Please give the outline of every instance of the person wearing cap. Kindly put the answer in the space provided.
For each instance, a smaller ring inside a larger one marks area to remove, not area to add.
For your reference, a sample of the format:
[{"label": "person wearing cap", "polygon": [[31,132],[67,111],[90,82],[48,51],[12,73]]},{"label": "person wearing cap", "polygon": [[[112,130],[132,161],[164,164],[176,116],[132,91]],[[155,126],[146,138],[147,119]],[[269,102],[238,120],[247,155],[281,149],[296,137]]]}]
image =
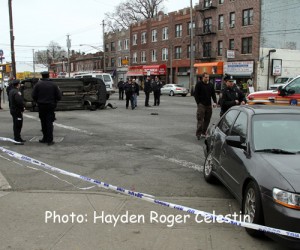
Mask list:
[{"label": "person wearing cap", "polygon": [[[215,91],[213,84],[209,82],[209,74],[205,72],[204,72],[200,81],[198,81],[195,87],[194,96],[195,100],[197,104],[197,111],[196,115],[197,119],[197,125],[196,136],[199,141],[202,136],[203,139],[206,135],[206,132],[209,125],[212,114],[212,107],[216,107],[216,101],[217,103]],[[211,100],[213,100],[213,104],[212,102]]]},{"label": "person wearing cap", "polygon": [[150,76],[147,76],[147,77],[144,84],[145,100],[145,107],[152,107],[149,104],[149,100],[150,94],[152,90],[151,84],[151,80]]},{"label": "person wearing cap", "polygon": [[43,138],[38,142],[43,143],[47,143],[49,146],[54,144],[53,137],[53,123],[55,119],[55,110],[57,103],[61,98],[62,94],[59,88],[49,77],[49,72],[41,72],[42,79],[40,79],[34,87],[32,93],[32,97],[34,101],[38,104],[39,112],[39,116],[41,123]]},{"label": "person wearing cap", "polygon": [[13,120],[13,124],[14,140],[16,141],[15,145],[24,145],[25,140],[23,140],[21,136],[21,132],[23,124],[23,117],[24,107],[23,98],[19,90],[20,86],[20,81],[18,80],[13,80],[11,83],[12,88],[9,93],[9,103],[10,113],[12,116]]},{"label": "person wearing cap", "polygon": [[221,108],[220,115],[221,116],[229,109],[233,106],[238,105],[242,105],[246,104],[246,100],[245,96],[241,90],[236,86],[235,85],[234,80],[232,75],[230,75],[226,74],[224,78],[225,83],[226,85],[224,89],[222,91],[220,99],[220,104]]}]

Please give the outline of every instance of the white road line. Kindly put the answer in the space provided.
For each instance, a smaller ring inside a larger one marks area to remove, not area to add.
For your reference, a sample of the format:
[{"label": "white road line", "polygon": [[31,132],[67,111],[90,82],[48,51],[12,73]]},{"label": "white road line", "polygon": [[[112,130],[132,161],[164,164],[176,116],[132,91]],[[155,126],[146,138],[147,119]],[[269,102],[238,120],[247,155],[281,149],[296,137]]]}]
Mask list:
[{"label": "white road line", "polygon": [[0,190],[6,190],[11,189],[11,187],[5,178],[1,173],[0,171]]},{"label": "white road line", "polygon": [[[57,123],[54,122],[53,125],[61,128],[67,129],[73,131],[79,132],[85,134],[92,135],[94,134],[86,130],[84,130],[70,126],[65,125]],[[24,115],[25,117],[35,120],[39,121],[39,117],[38,119],[37,117],[25,114]]]}]

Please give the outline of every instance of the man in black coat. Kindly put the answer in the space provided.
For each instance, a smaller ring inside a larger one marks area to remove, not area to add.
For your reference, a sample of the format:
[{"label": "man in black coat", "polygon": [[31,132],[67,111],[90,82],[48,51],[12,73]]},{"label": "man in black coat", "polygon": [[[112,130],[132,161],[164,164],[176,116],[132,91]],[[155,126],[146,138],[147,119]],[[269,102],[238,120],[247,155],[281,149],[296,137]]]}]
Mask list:
[{"label": "man in black coat", "polygon": [[145,100],[145,107],[152,107],[149,104],[149,100],[150,94],[152,90],[151,85],[151,80],[150,76],[147,76],[147,77],[144,84]]},{"label": "man in black coat", "polygon": [[10,83],[11,85],[11,89],[9,92],[9,100],[10,114],[12,115],[13,121],[13,125],[14,139],[17,143],[14,144],[19,145],[24,145],[25,140],[23,140],[21,136],[21,132],[23,124],[23,115],[24,109],[23,98],[20,92],[19,91],[20,85],[20,81],[18,80],[14,80]]},{"label": "man in black coat", "polygon": [[117,87],[118,85],[119,93],[119,100],[124,100],[124,90],[125,84],[122,78],[120,78],[120,82],[119,80]]},{"label": "man in black coat", "polygon": [[49,78],[49,72],[41,72],[42,77],[34,87],[33,89],[32,96],[33,100],[38,104],[39,110],[39,117],[41,121],[41,126],[42,128],[43,138],[38,142],[43,143],[47,143],[49,146],[54,144],[53,137],[53,123],[55,119],[55,114],[54,112],[58,102],[61,98],[61,92],[57,85]]},{"label": "man in black coat", "polygon": [[158,76],[155,76],[155,79],[153,83],[152,81],[152,87],[154,98],[154,106],[159,106],[160,104],[160,100],[162,84],[161,81],[160,81]]}]

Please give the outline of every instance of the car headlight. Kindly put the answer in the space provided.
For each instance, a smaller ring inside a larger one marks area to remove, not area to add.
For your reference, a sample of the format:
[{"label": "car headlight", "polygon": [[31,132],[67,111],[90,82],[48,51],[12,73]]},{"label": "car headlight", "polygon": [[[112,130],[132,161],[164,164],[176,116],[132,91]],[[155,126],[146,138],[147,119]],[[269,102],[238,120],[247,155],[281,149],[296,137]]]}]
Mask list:
[{"label": "car headlight", "polygon": [[300,195],[298,194],[293,193],[278,189],[279,188],[274,188],[273,191],[273,197],[276,203],[277,203],[289,208],[296,209],[300,210]]}]

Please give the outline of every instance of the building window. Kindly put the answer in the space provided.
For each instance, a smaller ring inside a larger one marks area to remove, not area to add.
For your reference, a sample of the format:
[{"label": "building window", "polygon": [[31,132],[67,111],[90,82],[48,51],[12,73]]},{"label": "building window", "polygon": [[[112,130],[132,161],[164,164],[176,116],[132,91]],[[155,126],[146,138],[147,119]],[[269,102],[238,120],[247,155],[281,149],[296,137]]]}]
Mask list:
[{"label": "building window", "polygon": [[124,42],[124,50],[128,50],[129,44],[129,39],[125,39]]},{"label": "building window", "polygon": [[248,10],[243,10],[243,26],[252,25],[253,23],[253,9],[246,9]]},{"label": "building window", "polygon": [[242,38],[242,54],[251,54],[252,52],[252,37],[245,37],[247,38]]},{"label": "building window", "polygon": [[141,63],[145,63],[146,61],[146,51],[142,51],[141,54]]},{"label": "building window", "polygon": [[137,34],[133,34],[133,39],[132,43],[133,45],[137,45]]},{"label": "building window", "polygon": [[178,47],[175,47],[175,59],[181,59],[182,49],[180,46],[176,46]]},{"label": "building window", "polygon": [[111,67],[115,67],[115,58],[111,58]]},{"label": "building window", "polygon": [[133,59],[132,57],[133,63],[137,63],[137,52],[134,52],[133,55]]},{"label": "building window", "polygon": [[218,56],[222,56],[223,54],[223,41],[218,41]]},{"label": "building window", "polygon": [[210,33],[212,30],[212,18],[205,18],[204,21],[204,28],[203,26],[204,30],[204,33]]},{"label": "building window", "polygon": [[156,62],[157,60],[157,51],[156,50],[152,50],[151,55],[152,55],[151,60],[152,62]]},{"label": "building window", "polygon": [[218,25],[218,29],[221,30],[223,30],[224,24],[224,16],[223,15],[219,15]]},{"label": "building window", "polygon": [[142,32],[141,35],[141,44],[146,44],[146,32]]},{"label": "building window", "polygon": [[117,64],[118,62],[118,67],[121,67],[122,65],[122,58],[120,57],[118,57],[118,61]]},{"label": "building window", "polygon": [[121,51],[122,49],[122,40],[118,40],[118,51]]},{"label": "building window", "polygon": [[168,59],[168,48],[163,48],[162,51],[162,61],[167,61]]},{"label": "building window", "polygon": [[163,27],[162,32],[162,40],[168,40],[168,27]]},{"label": "building window", "polygon": [[203,57],[211,57],[211,42],[205,42],[203,45]]},{"label": "building window", "polygon": [[204,8],[207,8],[212,6],[212,0],[204,0]]},{"label": "building window", "polygon": [[152,31],[152,42],[157,42],[157,30],[155,29],[153,30]]},{"label": "building window", "polygon": [[234,50],[234,39],[229,39],[229,50]]},{"label": "building window", "polygon": [[115,51],[115,42],[111,42],[111,51]]},{"label": "building window", "polygon": [[[190,37],[191,33],[191,22],[188,22],[187,29],[188,27],[187,32],[187,33]],[[193,27],[193,30],[195,30],[195,22],[193,22],[193,26],[192,24]]]},{"label": "building window", "polygon": [[178,24],[176,25],[175,26],[175,37],[182,37],[182,24]]},{"label": "building window", "polygon": [[223,4],[224,2],[224,0],[219,0],[219,4]]},{"label": "building window", "polygon": [[235,12],[230,12],[229,15],[229,26],[230,28],[234,28],[235,26]]}]

